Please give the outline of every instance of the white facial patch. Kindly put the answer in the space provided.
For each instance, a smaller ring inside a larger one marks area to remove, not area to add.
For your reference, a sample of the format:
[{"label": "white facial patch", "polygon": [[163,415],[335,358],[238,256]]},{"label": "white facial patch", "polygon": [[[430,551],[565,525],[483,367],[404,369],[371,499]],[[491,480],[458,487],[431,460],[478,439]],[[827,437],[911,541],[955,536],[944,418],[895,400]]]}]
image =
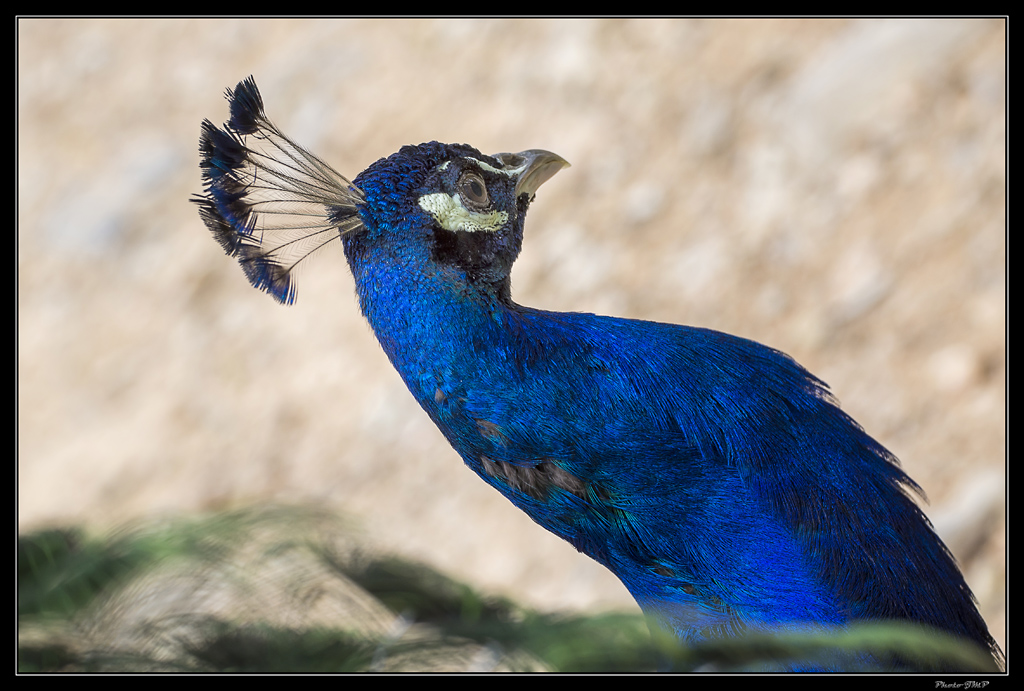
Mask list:
[{"label": "white facial patch", "polygon": [[508,214],[503,211],[477,212],[466,209],[457,195],[454,196],[442,192],[425,195],[419,198],[418,202],[421,208],[428,212],[442,228],[455,232],[495,232],[501,229],[508,221]]}]

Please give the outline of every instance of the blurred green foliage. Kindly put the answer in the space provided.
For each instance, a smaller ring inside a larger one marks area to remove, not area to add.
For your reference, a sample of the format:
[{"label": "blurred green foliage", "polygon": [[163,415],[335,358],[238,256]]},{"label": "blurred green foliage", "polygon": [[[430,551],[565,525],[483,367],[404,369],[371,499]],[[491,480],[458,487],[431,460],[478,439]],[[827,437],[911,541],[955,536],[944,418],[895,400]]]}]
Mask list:
[{"label": "blurred green foliage", "polygon": [[489,597],[427,566],[367,549],[349,526],[329,512],[297,507],[264,507],[192,519],[168,520],[135,525],[100,538],[78,528],[47,530],[18,537],[18,667],[21,672],[155,671],[244,672],[554,671],[600,673],[659,671],[746,671],[822,665],[856,671],[881,671],[879,659],[926,669],[951,662],[967,670],[994,672],[990,658],[981,650],[946,635],[903,624],[863,624],[830,634],[751,635],[683,648],[671,637],[650,631],[643,617],[629,614],[576,615],[534,612],[506,599]]}]

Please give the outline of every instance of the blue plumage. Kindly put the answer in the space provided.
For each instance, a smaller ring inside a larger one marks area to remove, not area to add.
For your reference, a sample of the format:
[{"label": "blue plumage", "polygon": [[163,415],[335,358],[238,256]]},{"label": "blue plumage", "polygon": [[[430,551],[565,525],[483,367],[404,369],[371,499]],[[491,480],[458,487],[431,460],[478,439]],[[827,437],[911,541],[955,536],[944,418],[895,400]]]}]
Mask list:
[{"label": "blue plumage", "polygon": [[919,489],[899,468],[897,460],[837,407],[824,384],[779,350],[711,330],[577,313],[546,312],[517,305],[511,298],[508,275],[521,247],[525,215],[538,186],[568,163],[544,150],[488,156],[466,145],[425,144],[407,147],[372,165],[351,182],[280,133],[265,117],[259,91],[250,77],[228,92],[232,116],[222,131],[205,120],[200,144],[205,191],[197,200],[203,219],[228,253],[238,258],[252,284],[288,304],[295,298],[293,267],[325,244],[341,238],[364,316],[412,394],[472,470],[540,524],[615,572],[646,612],[686,642],[752,630],[806,630],[864,620],[907,620],[933,626],[975,641],[1001,658],[957,565],[907,491]]}]

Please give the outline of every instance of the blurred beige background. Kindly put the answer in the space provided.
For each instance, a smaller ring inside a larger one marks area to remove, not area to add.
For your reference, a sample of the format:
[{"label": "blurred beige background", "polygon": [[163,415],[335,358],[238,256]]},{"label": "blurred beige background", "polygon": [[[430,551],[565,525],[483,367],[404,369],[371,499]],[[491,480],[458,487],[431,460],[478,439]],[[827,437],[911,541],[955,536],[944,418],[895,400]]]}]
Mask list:
[{"label": "blurred beige background", "polygon": [[486,152],[550,148],[574,164],[544,186],[530,214],[525,248],[513,275],[516,300],[547,309],[588,311],[710,327],[752,338],[786,351],[831,385],[846,411],[896,454],[930,497],[926,510],[963,565],[995,637],[1005,643],[1005,24],[999,20],[883,21],[577,21],[19,20],[18,25],[18,530],[76,522],[102,530],[134,518],[274,502],[317,503],[349,515],[374,542],[531,605],[552,609],[636,607],[619,583],[601,568],[537,527],[467,470],[404,389],[359,314],[340,247],[303,271],[297,306],[285,309],[249,286],[235,262],[221,254],[187,198],[201,189],[197,147],[200,120],[225,121],[224,88],[253,73],[276,124],[350,177],[400,146],[434,139],[469,143]]}]

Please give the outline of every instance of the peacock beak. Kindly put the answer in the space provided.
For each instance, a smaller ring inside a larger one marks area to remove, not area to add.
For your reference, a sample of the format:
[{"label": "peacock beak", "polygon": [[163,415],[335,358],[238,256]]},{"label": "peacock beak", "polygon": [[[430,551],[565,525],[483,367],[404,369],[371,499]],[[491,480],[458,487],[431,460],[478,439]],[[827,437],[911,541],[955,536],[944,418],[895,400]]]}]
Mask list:
[{"label": "peacock beak", "polygon": [[556,174],[560,169],[571,166],[568,162],[560,156],[552,152],[544,150],[528,150],[517,153],[497,153],[493,157],[501,161],[505,170],[518,175],[515,191],[516,198],[525,193],[532,198],[540,186]]}]

